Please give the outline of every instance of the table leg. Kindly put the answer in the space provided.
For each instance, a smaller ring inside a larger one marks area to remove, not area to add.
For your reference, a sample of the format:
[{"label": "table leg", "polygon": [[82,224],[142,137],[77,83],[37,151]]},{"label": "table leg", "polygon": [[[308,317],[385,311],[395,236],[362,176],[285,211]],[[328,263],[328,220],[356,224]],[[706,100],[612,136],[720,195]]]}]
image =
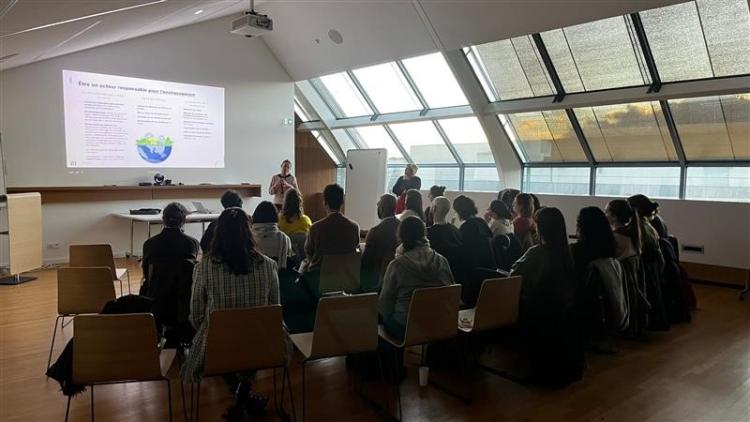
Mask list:
[{"label": "table leg", "polygon": [[125,257],[129,258],[133,256],[134,256],[134,220],[130,219],[130,253]]},{"label": "table leg", "polygon": [[205,234],[205,221],[201,221],[202,229],[202,234]]},{"label": "table leg", "polygon": [[149,220],[147,223],[147,238],[150,239],[151,237],[151,223]]}]

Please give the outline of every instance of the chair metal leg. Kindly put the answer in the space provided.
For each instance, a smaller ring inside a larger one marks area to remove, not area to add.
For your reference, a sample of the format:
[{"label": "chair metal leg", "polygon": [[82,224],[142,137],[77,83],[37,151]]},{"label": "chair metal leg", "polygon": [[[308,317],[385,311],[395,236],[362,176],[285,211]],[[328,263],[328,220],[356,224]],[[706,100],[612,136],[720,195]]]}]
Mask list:
[{"label": "chair metal leg", "polygon": [[123,295],[123,287],[122,280],[118,279],[117,281],[119,282],[120,288],[120,297],[124,296]]},{"label": "chair metal leg", "polygon": [[91,414],[91,422],[94,422],[95,418],[94,413],[94,387],[92,384],[90,387],[91,392],[90,397],[91,395],[91,402],[90,406]]},{"label": "chair metal leg", "polygon": [[69,417],[69,413],[71,400],[72,396],[68,396],[66,409],[65,422],[67,422]]},{"label": "chair metal leg", "polygon": [[[285,366],[284,371],[284,376],[288,385],[289,392],[290,398],[290,403],[292,411],[292,416],[294,421],[297,422],[296,406],[294,401],[293,392],[290,373],[288,366]],[[282,388],[282,402],[283,404],[284,393]]]},{"label": "chair metal leg", "polygon": [[201,382],[198,382],[197,387],[196,396],[195,417],[196,417],[195,422],[199,422],[200,400],[201,386]]},{"label": "chair metal leg", "polygon": [[301,366],[302,368],[302,421],[305,422],[306,420],[306,363],[307,362],[303,361]]},{"label": "chair metal leg", "polygon": [[169,422],[173,422],[172,400],[171,389],[171,384],[169,379],[166,379],[165,381],[167,385],[168,399]]},{"label": "chair metal leg", "polygon": [[127,282],[129,294],[132,294],[131,289],[130,271],[128,271],[126,272],[127,278]]},{"label": "chair metal leg", "polygon": [[53,334],[51,342],[48,360],[47,369],[49,369],[51,364],[51,359],[55,342],[56,335],[58,323],[61,317],[59,314],[56,318],[54,327],[53,328]]}]

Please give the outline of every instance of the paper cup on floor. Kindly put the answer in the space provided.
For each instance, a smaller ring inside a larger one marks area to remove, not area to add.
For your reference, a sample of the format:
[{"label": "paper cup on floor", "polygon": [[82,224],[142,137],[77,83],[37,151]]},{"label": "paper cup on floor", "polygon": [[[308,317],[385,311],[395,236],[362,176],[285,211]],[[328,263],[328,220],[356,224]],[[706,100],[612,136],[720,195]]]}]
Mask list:
[{"label": "paper cup on floor", "polygon": [[428,385],[429,369],[430,368],[426,366],[423,366],[419,367],[419,386],[424,387]]}]

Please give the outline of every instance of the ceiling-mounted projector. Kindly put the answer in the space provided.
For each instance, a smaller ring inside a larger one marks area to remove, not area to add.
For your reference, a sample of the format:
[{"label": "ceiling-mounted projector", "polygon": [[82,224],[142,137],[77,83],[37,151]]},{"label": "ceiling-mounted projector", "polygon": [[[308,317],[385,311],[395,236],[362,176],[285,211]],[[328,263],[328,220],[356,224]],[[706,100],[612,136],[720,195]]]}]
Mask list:
[{"label": "ceiling-mounted projector", "polygon": [[235,34],[243,35],[247,37],[260,36],[273,30],[273,21],[266,15],[260,14],[252,10],[251,10],[242,17],[233,21],[232,24],[232,28],[231,32]]}]

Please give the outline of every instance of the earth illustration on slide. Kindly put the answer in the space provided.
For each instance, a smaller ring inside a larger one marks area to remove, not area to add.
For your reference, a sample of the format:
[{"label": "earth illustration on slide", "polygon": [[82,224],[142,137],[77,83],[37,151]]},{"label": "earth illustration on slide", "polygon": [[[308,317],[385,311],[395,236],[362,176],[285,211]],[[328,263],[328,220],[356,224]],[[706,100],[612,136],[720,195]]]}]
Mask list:
[{"label": "earth illustration on slide", "polygon": [[144,160],[150,163],[162,163],[170,156],[173,146],[173,142],[170,137],[158,136],[149,133],[137,140],[136,143],[139,154]]}]

